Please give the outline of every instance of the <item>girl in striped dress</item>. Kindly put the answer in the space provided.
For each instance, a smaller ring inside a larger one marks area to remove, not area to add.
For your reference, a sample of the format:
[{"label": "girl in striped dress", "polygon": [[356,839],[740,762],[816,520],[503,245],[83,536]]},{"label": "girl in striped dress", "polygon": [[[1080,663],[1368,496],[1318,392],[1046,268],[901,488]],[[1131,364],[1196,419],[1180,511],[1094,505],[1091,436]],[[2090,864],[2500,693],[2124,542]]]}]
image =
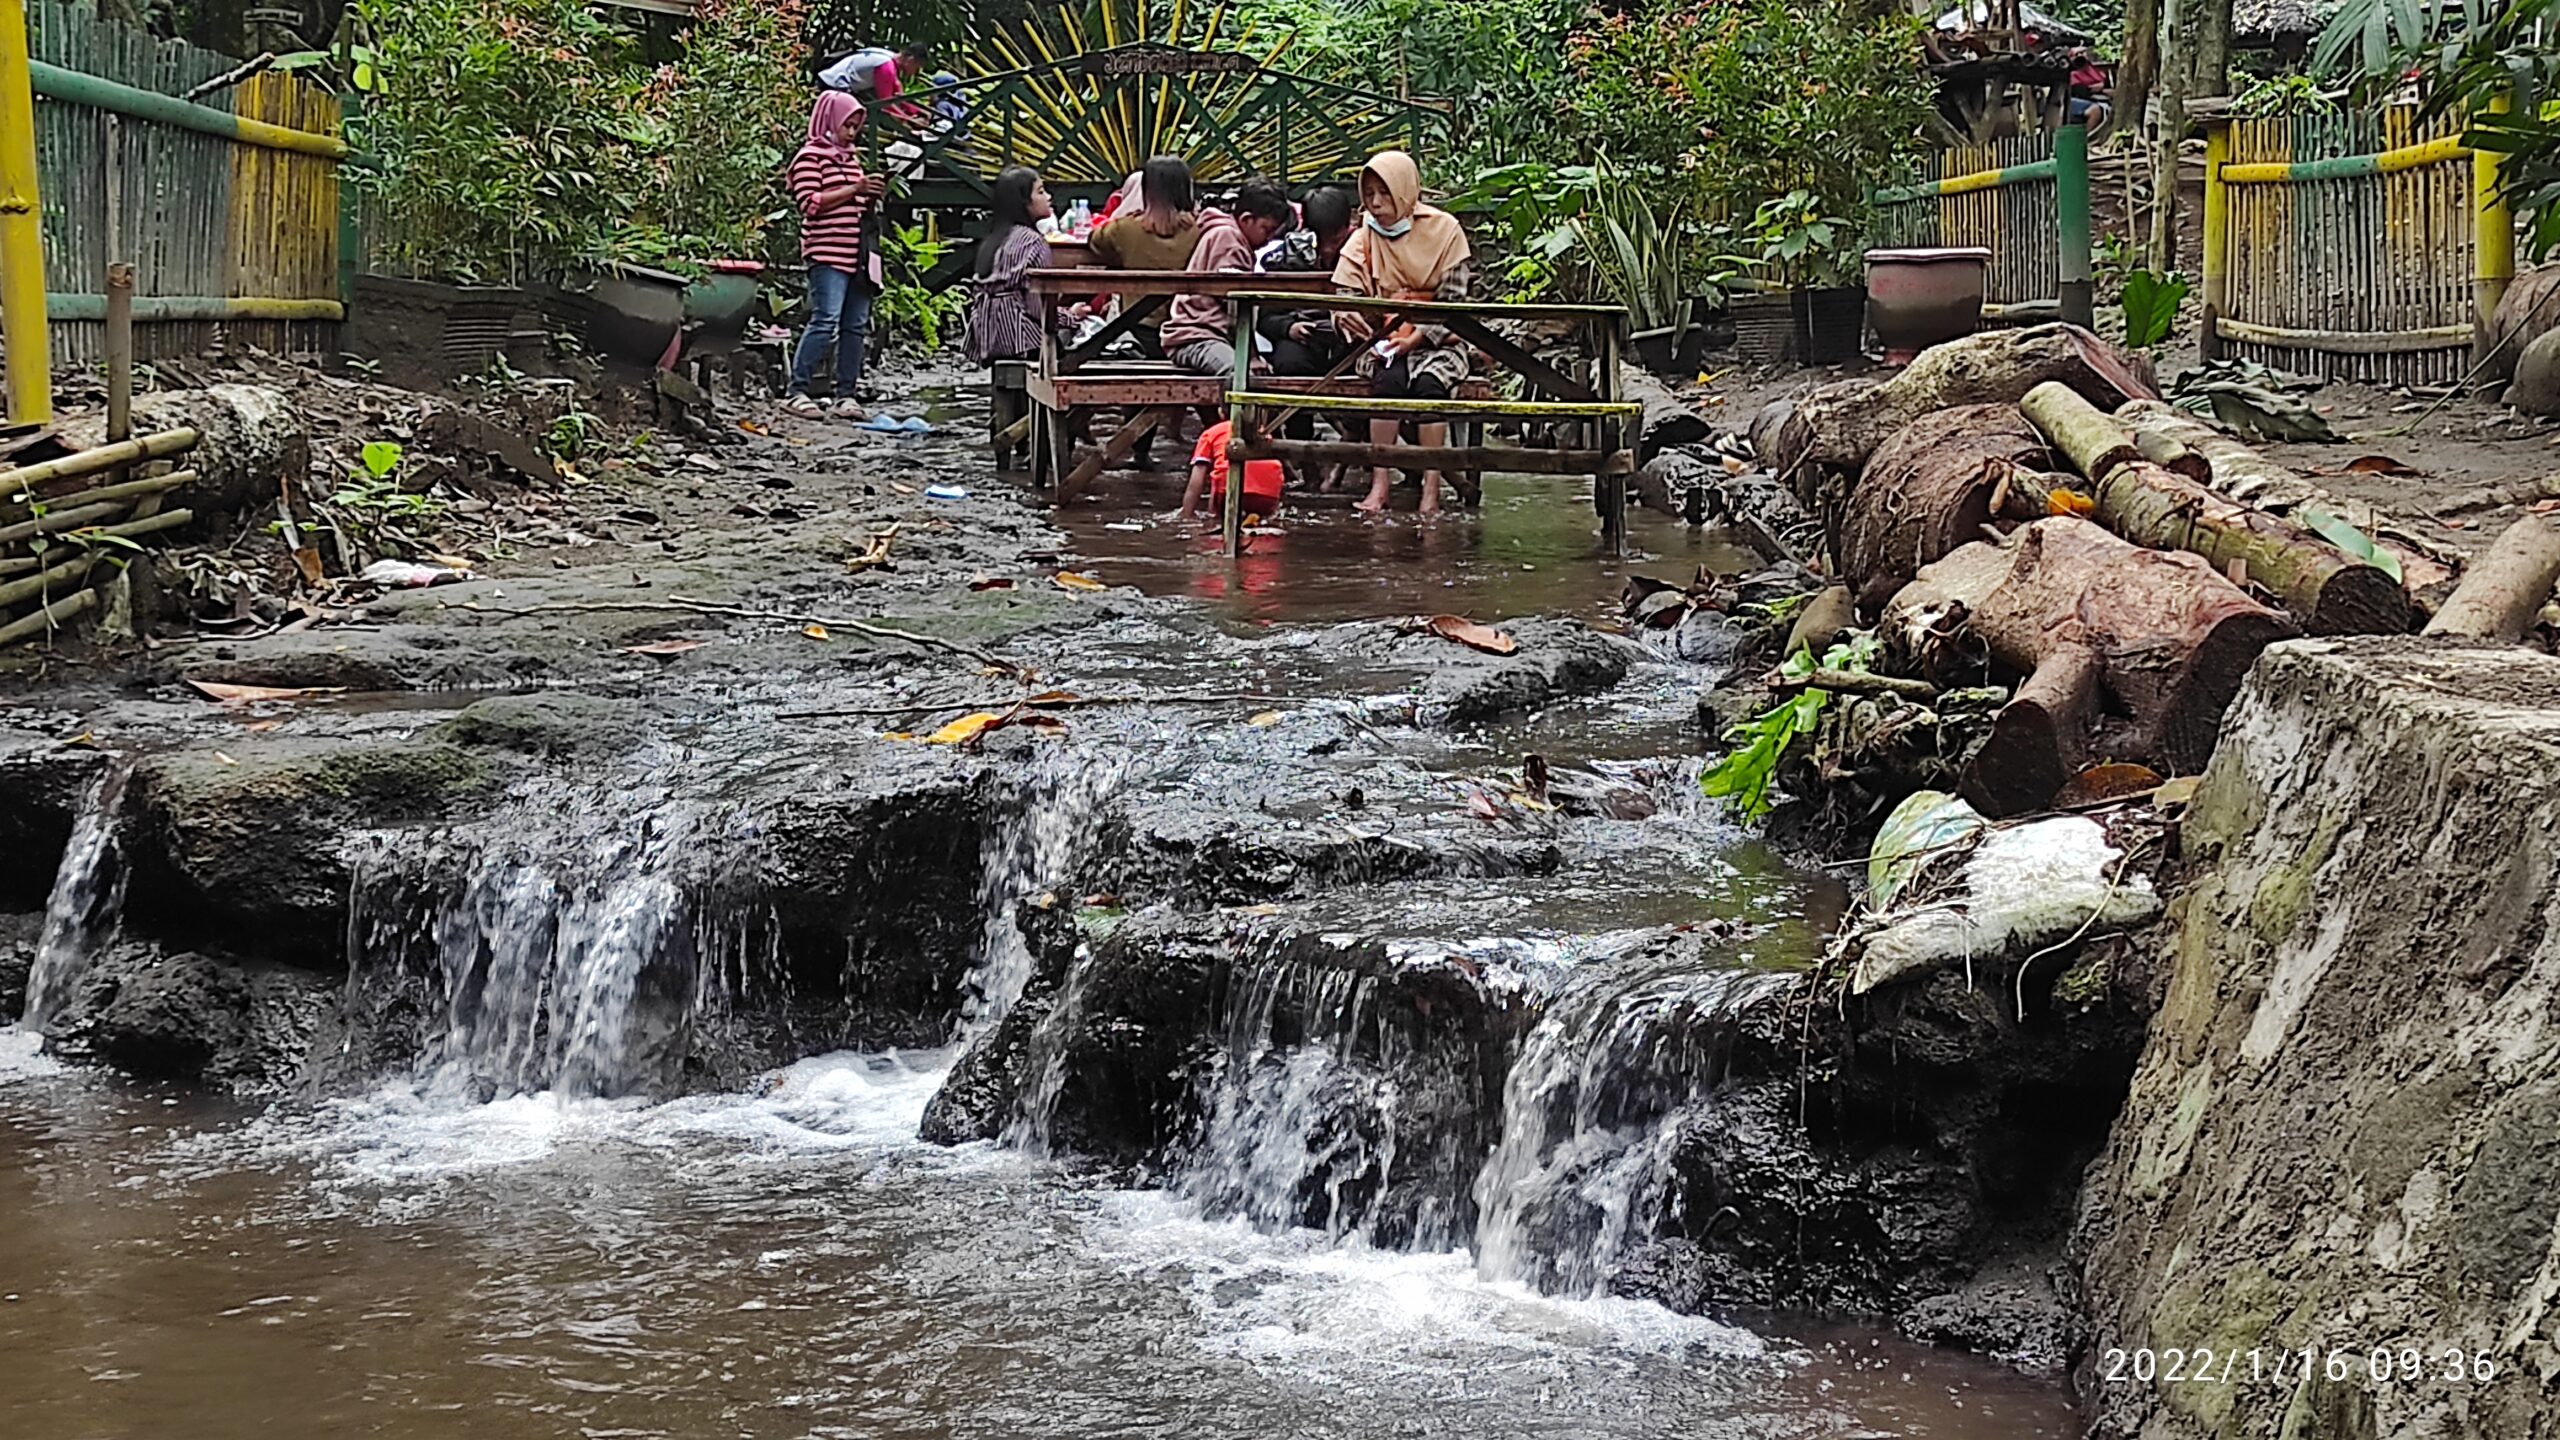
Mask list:
[{"label": "girl in striped dress", "polygon": [[[790,161],[785,179],[801,215],[801,251],[806,262],[811,319],[794,352],[786,409],[810,416],[831,413],[854,421],[869,418],[856,399],[864,364],[872,302],[882,286],[882,269],[871,227],[886,186],[882,178],[865,174],[853,145],[865,115],[864,107],[848,93],[823,91],[814,104],[806,142]],[[836,355],[832,410],[808,393],[819,362],[832,342]]]}]

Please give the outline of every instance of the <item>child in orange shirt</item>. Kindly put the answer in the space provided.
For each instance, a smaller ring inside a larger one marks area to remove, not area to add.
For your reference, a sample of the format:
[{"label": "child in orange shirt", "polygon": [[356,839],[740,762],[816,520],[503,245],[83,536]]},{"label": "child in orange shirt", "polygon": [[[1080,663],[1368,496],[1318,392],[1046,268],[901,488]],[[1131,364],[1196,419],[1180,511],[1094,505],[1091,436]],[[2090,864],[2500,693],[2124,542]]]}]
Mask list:
[{"label": "child in orange shirt", "polygon": [[[1185,518],[1198,512],[1204,492],[1209,499],[1208,514],[1221,515],[1230,469],[1228,447],[1231,435],[1231,423],[1222,420],[1205,428],[1195,449],[1180,512]],[[1246,461],[1243,487],[1248,521],[1265,520],[1278,512],[1284,479],[1280,462],[1266,459]]]}]

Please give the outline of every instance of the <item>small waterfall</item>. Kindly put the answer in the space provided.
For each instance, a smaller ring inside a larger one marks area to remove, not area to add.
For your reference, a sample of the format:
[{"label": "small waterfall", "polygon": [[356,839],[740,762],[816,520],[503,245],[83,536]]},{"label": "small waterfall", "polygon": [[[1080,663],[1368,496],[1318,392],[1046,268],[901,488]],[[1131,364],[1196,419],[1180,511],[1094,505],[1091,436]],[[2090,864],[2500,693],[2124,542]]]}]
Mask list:
[{"label": "small waterfall", "polygon": [[1786,976],[1733,968],[1701,969],[1690,959],[1601,967],[1569,984],[1532,1031],[1511,1067],[1505,1087],[1502,1133],[1476,1178],[1478,1269],[1489,1278],[1515,1280],[1549,1292],[1600,1294],[1632,1246],[1650,1239],[1678,1220],[1670,1163],[1682,1128],[1721,1079],[1734,1017],[1749,1003],[1790,983]]},{"label": "small waterfall", "polygon": [[1221,1018],[1225,1042],[1203,1084],[1203,1119],[1197,1138],[1179,1162],[1175,1188],[1212,1217],[1241,1216],[1262,1230],[1302,1226],[1385,1245],[1437,1251],[1462,1244],[1473,1221],[1469,1185],[1483,1141],[1484,1089],[1479,1066],[1486,1014],[1477,978],[1431,959],[1399,959],[1381,945],[1350,946],[1302,938],[1249,943],[1230,973]]},{"label": "small waterfall", "polygon": [[129,757],[113,757],[87,798],[77,818],[49,894],[45,919],[29,976],[22,1023],[25,1028],[42,1034],[83,978],[98,948],[111,936],[120,920],[127,874],[115,833],[133,763]]},{"label": "small waterfall", "polygon": [[1035,758],[984,841],[978,904],[984,919],[977,963],[964,983],[957,1039],[965,1043],[994,1028],[1018,1000],[1034,975],[1036,960],[1016,920],[1017,907],[1053,886],[1071,881],[1081,847],[1090,841],[1101,815],[1126,778],[1126,763],[1053,747]]},{"label": "small waterfall", "polygon": [[714,902],[710,883],[692,870],[701,853],[702,815],[646,787],[606,795],[538,786],[475,840],[452,840],[421,855],[401,854],[394,836],[357,873],[348,935],[352,984],[390,966],[428,974],[434,1007],[419,1068],[429,1096],[473,1101],[547,1089],[569,1096],[611,1096],[669,1087],[686,1056],[695,1028],[730,998],[779,970],[774,924]]},{"label": "small waterfall", "polygon": [[1356,1063],[1364,1041],[1373,1055],[1379,1048],[1368,1008],[1378,982],[1353,968],[1322,968],[1272,954],[1240,964],[1232,978],[1222,1018],[1226,1043],[1206,1084],[1206,1116],[1197,1142],[1182,1162],[1176,1189],[1212,1217],[1240,1215],[1264,1231],[1303,1225],[1337,1236],[1371,1233],[1396,1160],[1398,1091],[1392,1074]]}]

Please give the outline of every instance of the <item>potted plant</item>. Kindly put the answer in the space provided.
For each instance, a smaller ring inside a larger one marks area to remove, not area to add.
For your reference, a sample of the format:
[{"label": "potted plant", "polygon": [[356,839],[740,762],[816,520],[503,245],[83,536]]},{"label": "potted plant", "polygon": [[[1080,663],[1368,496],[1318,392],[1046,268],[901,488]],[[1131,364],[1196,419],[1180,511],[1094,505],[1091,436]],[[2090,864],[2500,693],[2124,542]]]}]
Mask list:
[{"label": "potted plant", "polygon": [[1861,352],[1865,304],[1864,286],[1851,282],[1855,252],[1848,223],[1827,213],[1819,198],[1800,188],[1760,204],[1744,233],[1757,252],[1744,259],[1767,281],[1774,279],[1776,289],[1764,291],[1737,320],[1737,327],[1765,338],[1783,310],[1788,358],[1804,364],[1836,364],[1856,359]]},{"label": "potted plant", "polygon": [[1597,291],[1629,311],[1632,346],[1639,364],[1665,379],[1695,372],[1698,358],[1690,297],[1694,231],[1685,201],[1675,198],[1658,207],[1647,195],[1656,183],[1602,167],[1592,208],[1575,220],[1580,248],[1598,279]]}]

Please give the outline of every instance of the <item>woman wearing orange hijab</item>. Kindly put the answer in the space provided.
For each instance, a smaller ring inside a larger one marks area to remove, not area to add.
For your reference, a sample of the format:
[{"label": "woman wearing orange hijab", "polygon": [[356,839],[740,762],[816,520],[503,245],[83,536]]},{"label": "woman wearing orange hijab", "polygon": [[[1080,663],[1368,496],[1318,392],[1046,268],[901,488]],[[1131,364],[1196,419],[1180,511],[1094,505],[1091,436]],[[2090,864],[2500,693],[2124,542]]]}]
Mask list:
[{"label": "woman wearing orange hijab", "polygon": [[[1360,183],[1362,220],[1345,245],[1333,275],[1337,290],[1353,295],[1414,300],[1465,301],[1473,288],[1471,249],[1458,219],[1421,201],[1421,177],[1414,159],[1400,150],[1377,154],[1364,169]],[[1369,314],[1339,311],[1336,324],[1344,334],[1369,343],[1357,363],[1374,396],[1394,398],[1446,399],[1468,377],[1469,352],[1442,327],[1406,325],[1384,338],[1374,337]],[[1374,468],[1371,491],[1355,508],[1373,513],[1385,509],[1396,471],[1392,466]],[[1435,470],[1425,472],[1420,514],[1439,511],[1443,476]],[[1370,442],[1382,446],[1400,443],[1400,421],[1381,418],[1370,420]],[[1427,448],[1447,445],[1447,423],[1418,425],[1419,443]]]}]

